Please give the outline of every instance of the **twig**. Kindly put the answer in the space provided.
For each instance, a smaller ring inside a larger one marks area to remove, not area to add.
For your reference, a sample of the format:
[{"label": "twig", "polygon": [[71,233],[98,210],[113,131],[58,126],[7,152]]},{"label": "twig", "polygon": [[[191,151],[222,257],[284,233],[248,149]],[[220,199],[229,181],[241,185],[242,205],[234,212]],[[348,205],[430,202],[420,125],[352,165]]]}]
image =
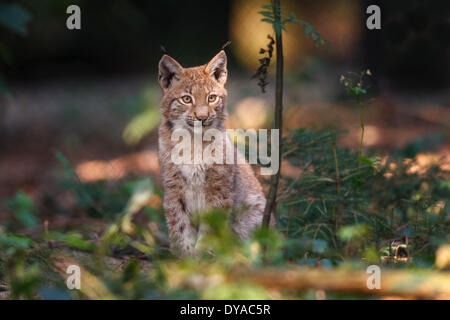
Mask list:
[{"label": "twig", "polygon": [[[281,30],[275,33],[276,41],[276,81],[275,104],[275,120],[274,129],[279,129],[279,167],[277,172],[271,176],[270,188],[264,212],[263,227],[267,228],[269,225],[271,214],[276,214],[276,198],[279,182],[281,168],[282,144],[282,121],[283,99],[283,58],[282,35],[282,31]],[[273,8],[274,12],[275,23],[280,24],[281,16],[280,0],[274,0]]]}]

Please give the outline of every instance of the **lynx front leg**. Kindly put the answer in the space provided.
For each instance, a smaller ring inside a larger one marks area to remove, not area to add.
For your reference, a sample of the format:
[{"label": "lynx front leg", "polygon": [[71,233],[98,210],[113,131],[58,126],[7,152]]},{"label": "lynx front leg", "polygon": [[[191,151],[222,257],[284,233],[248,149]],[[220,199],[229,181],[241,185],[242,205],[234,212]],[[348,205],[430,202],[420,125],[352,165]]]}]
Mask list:
[{"label": "lynx front leg", "polygon": [[[234,218],[233,225],[233,229],[242,240],[250,238],[252,231],[262,225],[264,209],[266,200],[263,196],[257,195],[252,195],[251,197],[247,197],[247,203],[242,204],[240,208],[236,208],[236,214]],[[273,225],[273,219],[271,219],[271,225]]]},{"label": "lynx front leg", "polygon": [[183,257],[189,256],[194,254],[195,250],[194,251],[196,240],[196,231],[192,226],[189,213],[186,211],[186,207],[183,199],[169,196],[164,199],[165,214],[168,226],[169,234],[171,242],[171,250],[175,255]]},{"label": "lynx front leg", "polygon": [[[206,172],[206,179],[207,185],[205,195],[205,200],[206,206],[203,210],[203,214],[208,214],[209,211],[213,209],[220,209],[226,217],[225,221],[228,221],[233,203],[233,191],[231,186],[233,177],[233,174],[229,167],[223,166],[210,167]],[[212,253],[212,248],[208,242],[208,235],[213,231],[203,218],[200,217],[200,222],[197,242],[195,248],[196,255],[197,254],[202,251]]]}]

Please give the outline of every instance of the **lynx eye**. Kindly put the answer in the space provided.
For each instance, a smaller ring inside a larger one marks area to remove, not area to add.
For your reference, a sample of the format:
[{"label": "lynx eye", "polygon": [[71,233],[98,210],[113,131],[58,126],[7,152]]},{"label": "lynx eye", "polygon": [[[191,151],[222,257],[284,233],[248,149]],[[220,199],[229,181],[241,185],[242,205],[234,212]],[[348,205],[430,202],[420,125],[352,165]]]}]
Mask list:
[{"label": "lynx eye", "polygon": [[188,104],[192,103],[192,98],[190,96],[186,95],[181,97],[183,103]]},{"label": "lynx eye", "polygon": [[212,94],[208,96],[208,102],[211,103],[215,102],[217,99],[218,98],[217,95]]}]

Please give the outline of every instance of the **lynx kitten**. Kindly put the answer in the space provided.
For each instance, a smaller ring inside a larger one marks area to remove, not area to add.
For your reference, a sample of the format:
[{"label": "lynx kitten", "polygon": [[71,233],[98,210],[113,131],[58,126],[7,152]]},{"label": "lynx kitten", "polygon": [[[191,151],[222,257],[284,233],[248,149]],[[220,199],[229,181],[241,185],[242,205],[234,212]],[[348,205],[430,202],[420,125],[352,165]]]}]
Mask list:
[{"label": "lynx kitten", "polygon": [[[159,129],[159,158],[164,190],[164,208],[170,236],[172,249],[177,255],[185,256],[194,254],[198,248],[201,239],[207,231],[205,225],[195,225],[195,215],[210,208],[226,208],[228,213],[233,209],[233,218],[230,214],[230,222],[233,229],[242,240],[248,238],[253,228],[261,225],[266,200],[261,186],[249,164],[244,161],[231,164],[175,164],[171,159],[172,150],[177,142],[172,140],[172,133],[179,128],[193,131],[195,121],[201,121],[202,130],[213,128],[219,131],[223,140],[228,142],[223,145],[238,157],[243,157],[229,141],[224,124],[227,115],[226,108],[227,91],[224,87],[227,80],[227,58],[224,51],[220,51],[208,64],[196,67],[184,68],[170,56],[164,55],[160,61],[158,79],[163,91],[160,113],[162,120]],[[203,142],[204,147],[209,143]]]}]

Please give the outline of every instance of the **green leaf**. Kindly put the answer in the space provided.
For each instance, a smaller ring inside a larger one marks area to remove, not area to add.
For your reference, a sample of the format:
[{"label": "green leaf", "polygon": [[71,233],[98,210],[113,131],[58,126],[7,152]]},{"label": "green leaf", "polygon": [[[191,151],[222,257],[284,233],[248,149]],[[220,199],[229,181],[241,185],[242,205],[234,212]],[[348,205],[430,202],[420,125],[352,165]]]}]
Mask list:
[{"label": "green leaf", "polygon": [[269,11],[259,11],[261,12],[257,12],[266,17],[273,18],[273,13]]},{"label": "green leaf", "polygon": [[284,23],[282,24],[293,22],[295,19],[295,15],[292,11],[289,15],[289,17],[285,18],[282,22]]},{"label": "green leaf", "polygon": [[266,22],[272,24],[274,23],[274,21],[270,19],[266,18],[261,19],[262,22]]},{"label": "green leaf", "polygon": [[11,233],[5,234],[1,234],[0,232],[0,247],[5,246],[3,247],[9,248],[14,247],[12,248],[24,249],[31,248],[34,244],[33,240],[28,237],[19,235],[16,235]]},{"label": "green leaf", "polygon": [[59,241],[64,243],[73,248],[84,250],[91,250],[94,248],[94,244],[87,241],[83,239],[80,235],[72,233],[68,234],[66,234],[58,232],[54,232],[52,233],[48,233],[43,237],[47,240],[50,240]]},{"label": "green leaf", "polygon": [[33,227],[37,225],[38,220],[35,215],[35,210],[33,201],[28,195],[21,191],[18,191],[15,196],[11,199],[7,201],[7,205],[13,212],[13,216],[21,223],[27,228]]},{"label": "green leaf", "polygon": [[371,166],[375,166],[377,161],[378,161],[378,159],[374,157],[375,158],[359,157],[359,161],[363,163],[365,163]]},{"label": "green leaf", "polygon": [[160,119],[159,108],[147,108],[147,109],[133,117],[129,123],[128,123],[123,132],[123,138],[124,142],[128,145],[135,145],[141,141],[145,136],[158,126]]},{"label": "green leaf", "polygon": [[2,25],[11,31],[22,36],[25,36],[27,32],[26,24],[30,21],[31,17],[30,13],[20,5],[12,3],[2,3],[0,6],[0,25]]},{"label": "green leaf", "polygon": [[56,150],[55,155],[60,162],[63,166],[64,170],[65,173],[68,178],[75,178],[76,176],[76,174],[73,170],[68,160],[61,152],[57,151]]},{"label": "green leaf", "polygon": [[304,27],[308,26],[310,24],[305,21],[297,19],[296,19],[293,21],[292,22],[300,25]]},{"label": "green leaf", "polygon": [[344,226],[339,229],[338,234],[338,235],[342,241],[349,241],[357,239],[361,239],[369,233],[369,229],[367,225],[365,224],[353,224],[355,225]]},{"label": "green leaf", "polygon": [[367,91],[365,89],[358,87],[353,87],[349,88],[350,93],[355,94],[353,95],[358,95],[365,94]]},{"label": "green leaf", "polygon": [[307,25],[306,24],[305,29],[304,31],[306,35],[309,35],[314,29],[311,25]]},{"label": "green leaf", "polygon": [[86,241],[79,236],[74,234],[70,234],[63,237],[62,241],[64,242],[68,245],[73,248],[84,250],[92,250],[94,246],[92,243]]},{"label": "green leaf", "polygon": [[273,28],[276,34],[276,35],[280,35],[281,33],[281,24],[279,23],[275,23],[277,22],[273,23]]},{"label": "green leaf", "polygon": [[294,19],[290,22],[303,26],[305,28],[304,32],[306,36],[311,35],[312,38],[315,42],[316,46],[320,46],[325,44],[330,51],[331,47],[327,41],[321,37],[319,33],[317,33],[312,25],[305,21],[298,19]]}]

